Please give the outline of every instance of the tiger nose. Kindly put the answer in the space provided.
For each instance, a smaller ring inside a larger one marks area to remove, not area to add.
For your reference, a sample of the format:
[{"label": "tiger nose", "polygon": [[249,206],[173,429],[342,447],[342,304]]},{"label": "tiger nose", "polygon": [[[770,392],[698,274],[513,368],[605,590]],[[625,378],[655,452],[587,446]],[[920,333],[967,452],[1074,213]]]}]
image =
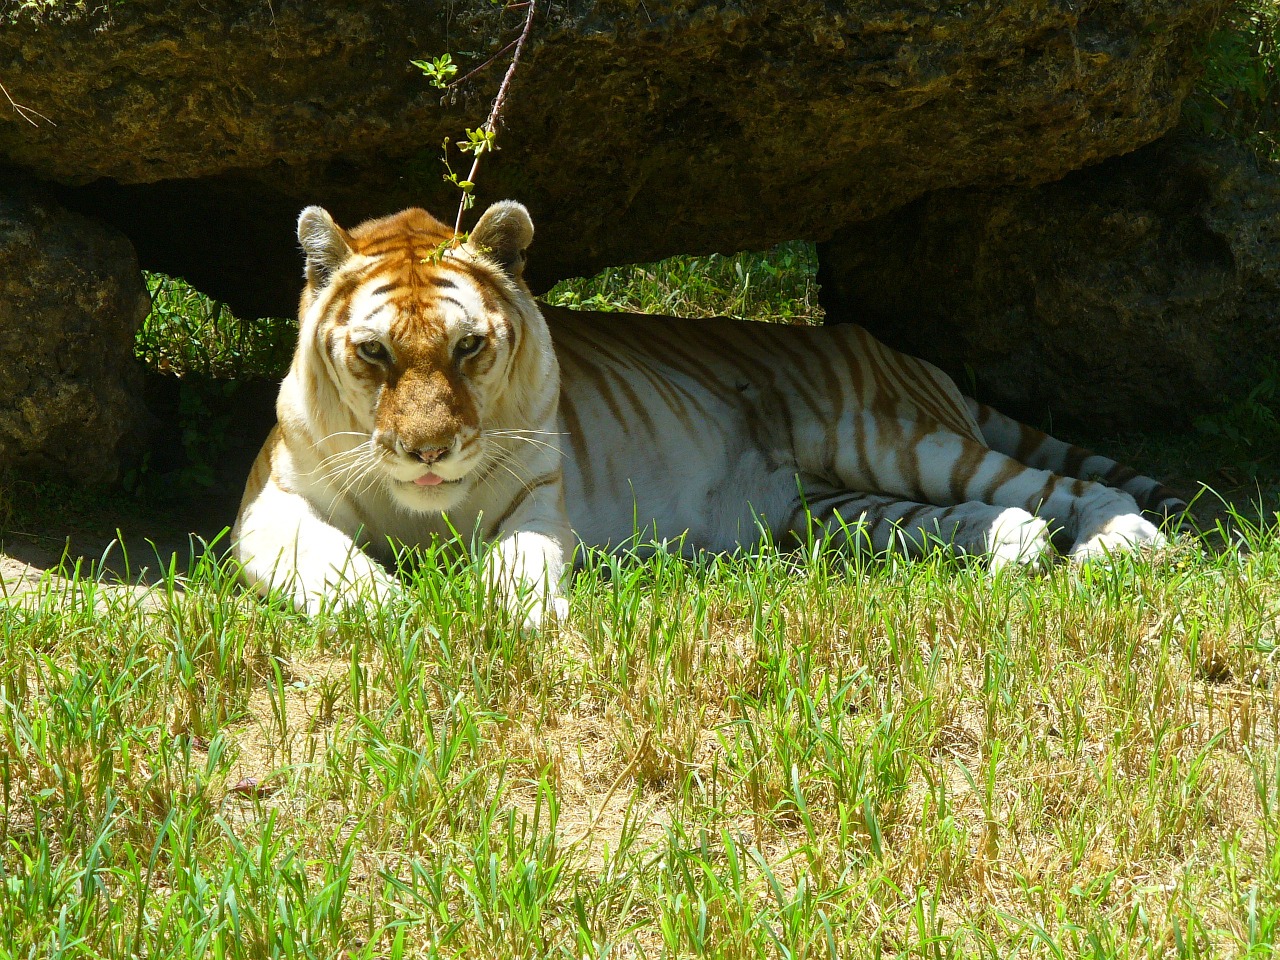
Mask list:
[{"label": "tiger nose", "polygon": [[451,447],[447,446],[431,447],[425,447],[414,450],[406,446],[402,440],[396,439],[396,445],[398,452],[418,460],[423,463],[429,465],[441,459],[450,451]]},{"label": "tiger nose", "polygon": [[450,448],[446,447],[435,447],[412,451],[408,454],[417,459],[423,463],[429,465],[437,461],[447,454]]}]

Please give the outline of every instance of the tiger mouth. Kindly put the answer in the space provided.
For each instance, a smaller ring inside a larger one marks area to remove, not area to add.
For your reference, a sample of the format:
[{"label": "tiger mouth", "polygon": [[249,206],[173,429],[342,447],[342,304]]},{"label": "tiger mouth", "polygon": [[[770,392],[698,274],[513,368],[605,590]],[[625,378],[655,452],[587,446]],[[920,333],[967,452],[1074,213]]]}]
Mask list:
[{"label": "tiger mouth", "polygon": [[402,486],[433,490],[459,484],[466,478],[460,477],[452,480],[440,478],[439,482],[432,484],[423,484],[419,482],[417,478],[409,480],[405,480],[399,481]]}]

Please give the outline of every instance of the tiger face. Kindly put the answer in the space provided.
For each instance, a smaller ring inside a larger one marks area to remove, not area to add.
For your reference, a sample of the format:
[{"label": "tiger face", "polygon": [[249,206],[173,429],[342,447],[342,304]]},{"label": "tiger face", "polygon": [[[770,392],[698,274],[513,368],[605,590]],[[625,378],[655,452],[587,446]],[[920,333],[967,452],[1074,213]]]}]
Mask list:
[{"label": "tiger face", "polygon": [[320,207],[307,208],[299,219],[299,237],[307,257],[307,282],[300,308],[302,345],[294,364],[308,368],[299,375],[330,382],[312,385],[314,393],[332,393],[331,408],[346,414],[330,433],[358,439],[363,450],[362,484],[379,483],[397,505],[412,512],[441,512],[465,502],[499,451],[489,435],[517,417],[531,379],[544,385],[555,380],[554,355],[542,318],[519,277],[533,228],[523,206],[498,203],[486,213],[466,244],[454,244],[452,231],[422,210],[410,210],[345,231]]}]

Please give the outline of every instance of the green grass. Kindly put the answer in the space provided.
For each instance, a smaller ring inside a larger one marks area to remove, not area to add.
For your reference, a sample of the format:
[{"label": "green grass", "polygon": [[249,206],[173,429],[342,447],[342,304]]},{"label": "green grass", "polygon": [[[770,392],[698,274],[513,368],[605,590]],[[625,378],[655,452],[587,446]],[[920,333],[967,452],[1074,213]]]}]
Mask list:
[{"label": "green grass", "polygon": [[562,281],[543,298],[552,305],[591,310],[660,313],[686,317],[728,316],[783,322],[820,322],[822,314],[817,298],[815,245],[796,242],[782,244],[764,253],[740,253],[732,256],[678,257],[660,262],[607,269],[593,278]]},{"label": "green grass", "polygon": [[177,376],[192,375],[205,378],[231,379],[280,378],[287,369],[297,336],[296,320],[280,318],[262,318],[250,323],[240,321],[222,304],[207,297],[182,280],[150,272],[145,276],[153,307],[136,338],[135,353],[152,370]]},{"label": "green grass", "polygon": [[1275,0],[1242,0],[1226,11],[1201,54],[1206,71],[1184,107],[1184,115],[1194,126],[1231,137],[1251,147],[1261,160],[1280,163],[1280,3]]},{"label": "green grass", "polygon": [[1280,546],[1269,532],[1251,532],[1252,554],[1202,557],[1189,548],[1103,567],[996,576],[940,562],[853,567],[828,555],[625,562],[595,557],[574,583],[572,618],[559,630],[523,638],[486,603],[476,566],[428,549],[402,604],[312,623],[241,595],[220,560],[200,558],[185,582],[167,581],[148,600],[83,581],[56,583],[0,610],[1,941],[18,955],[127,957],[926,956],[1273,956],[1280,931],[1280,766],[1276,751]]}]

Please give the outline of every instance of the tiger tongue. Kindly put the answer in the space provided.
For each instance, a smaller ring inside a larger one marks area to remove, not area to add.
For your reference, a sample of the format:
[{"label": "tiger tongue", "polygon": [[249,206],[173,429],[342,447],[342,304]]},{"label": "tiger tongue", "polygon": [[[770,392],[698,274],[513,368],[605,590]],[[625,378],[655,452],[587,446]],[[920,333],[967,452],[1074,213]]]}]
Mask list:
[{"label": "tiger tongue", "polygon": [[433,486],[438,485],[444,482],[443,478],[431,472],[429,472],[413,481],[415,484],[421,486]]}]

